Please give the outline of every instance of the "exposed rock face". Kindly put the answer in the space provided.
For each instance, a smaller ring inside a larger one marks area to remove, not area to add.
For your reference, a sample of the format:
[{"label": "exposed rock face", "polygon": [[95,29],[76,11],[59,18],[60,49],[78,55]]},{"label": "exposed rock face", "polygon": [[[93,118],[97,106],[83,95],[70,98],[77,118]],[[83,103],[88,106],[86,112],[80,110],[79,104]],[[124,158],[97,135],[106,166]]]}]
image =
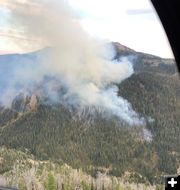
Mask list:
[{"label": "exposed rock face", "polygon": [[17,112],[24,112],[29,111],[35,109],[38,104],[38,99],[37,95],[33,94],[30,96],[25,96],[27,95],[20,93],[22,94],[20,94],[17,96],[16,97],[13,101],[11,106],[12,110],[16,111]]},{"label": "exposed rock face", "polygon": [[30,99],[30,104],[29,102],[30,109],[35,109],[38,103],[38,99],[36,95],[34,94],[33,94]]}]

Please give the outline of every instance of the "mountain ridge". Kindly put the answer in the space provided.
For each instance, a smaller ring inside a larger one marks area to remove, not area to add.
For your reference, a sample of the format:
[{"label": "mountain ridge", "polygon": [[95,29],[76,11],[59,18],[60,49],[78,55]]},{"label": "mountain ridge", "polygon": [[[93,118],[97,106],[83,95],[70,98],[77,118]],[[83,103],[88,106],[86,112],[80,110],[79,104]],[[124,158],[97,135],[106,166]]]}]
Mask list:
[{"label": "mountain ridge", "polygon": [[[65,107],[54,104],[44,104],[35,92],[27,96],[21,96],[14,101],[10,108],[0,108],[0,145],[25,151],[27,149],[39,159],[42,160],[50,159],[68,164],[75,168],[83,168],[84,171],[93,175],[102,167],[111,168],[108,172],[110,175],[121,176],[127,171],[134,172],[144,177],[151,183],[157,183],[163,174],[176,173],[180,162],[180,142],[179,138],[180,130],[180,111],[180,87],[175,62],[171,60],[136,52],[133,50],[122,47],[116,54],[115,59],[120,59],[125,56],[132,57],[134,70],[134,74],[120,84],[115,84],[118,88],[118,94],[131,102],[133,109],[143,116],[148,116],[152,118],[154,122],[149,122],[145,129],[150,133],[152,140],[148,141],[144,138],[141,127],[131,127],[125,123],[119,124],[114,117],[102,117],[95,111],[95,120],[87,122],[87,118],[76,117]],[[38,52],[36,56],[30,55],[30,59],[35,57],[36,61],[31,63],[38,61]],[[91,115],[81,113],[91,119]],[[26,59],[26,55],[23,55],[23,59]],[[0,55],[0,65],[2,60]]]}]

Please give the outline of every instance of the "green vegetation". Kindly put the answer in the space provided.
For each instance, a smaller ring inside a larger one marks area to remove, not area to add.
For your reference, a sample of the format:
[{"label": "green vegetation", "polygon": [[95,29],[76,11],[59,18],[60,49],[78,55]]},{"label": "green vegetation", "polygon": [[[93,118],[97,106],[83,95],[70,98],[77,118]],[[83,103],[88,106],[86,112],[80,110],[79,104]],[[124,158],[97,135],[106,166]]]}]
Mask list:
[{"label": "green vegetation", "polygon": [[[147,188],[150,190],[155,188],[155,186],[139,183],[140,184],[129,182],[127,177],[113,177],[109,175],[100,172],[94,177],[88,175],[80,170],[74,169],[69,166],[65,164],[61,165],[57,163],[50,161],[45,161],[35,160],[32,155],[26,153],[26,157],[22,157],[25,153],[15,150],[3,148],[0,150],[3,155],[2,157],[6,162],[5,157],[6,157],[5,152],[9,154],[9,155],[14,154],[16,158],[16,162],[11,164],[11,169],[7,172],[0,176],[0,185],[4,184],[6,186],[12,187],[16,187],[21,190],[31,190],[35,189],[40,190],[38,189],[45,190],[72,190],[76,189],[89,190],[139,190],[139,186],[143,189]],[[158,185],[157,188],[159,190],[161,186]]]},{"label": "green vegetation", "polygon": [[48,176],[47,182],[45,186],[45,189],[48,190],[57,190],[57,185],[54,177],[52,173],[49,173]]},{"label": "green vegetation", "polygon": [[[128,174],[128,181],[132,183],[155,184],[164,182],[162,177],[166,174],[176,174],[180,165],[180,82],[174,64],[167,64],[168,60],[164,60],[156,57],[139,53],[131,53],[137,57],[134,62],[135,73],[128,79],[119,85],[119,95],[127,99],[141,116],[147,118],[147,125],[142,127],[131,127],[124,123],[119,123],[116,118],[107,118],[97,114],[93,119],[75,118],[70,111],[62,106],[58,105],[45,105],[40,101],[35,109],[21,113],[14,112],[10,109],[0,109],[0,146],[4,146],[0,151],[0,174],[7,174],[13,170],[14,162],[18,156],[23,163],[23,172],[32,167],[30,162],[26,161],[28,155],[33,159],[44,161],[49,160],[60,167],[66,163],[72,167],[83,171],[90,175],[94,180],[99,172],[108,174],[108,175],[122,178]],[[44,180],[46,189],[51,190],[57,189],[58,183],[53,173],[49,173]],[[82,180],[79,184],[83,190],[96,189],[95,181]],[[62,185],[64,189],[70,190],[72,183],[65,181]],[[120,184],[112,185],[111,183],[111,188],[119,190],[124,188]],[[54,168],[49,164],[49,170],[58,173],[58,169]],[[25,189],[24,181],[19,181],[19,186]],[[143,132],[146,128],[146,133],[152,136],[149,140]],[[43,170],[39,169],[37,174],[42,176]],[[155,189],[163,189],[160,185]],[[107,189],[104,184],[101,189]],[[149,121],[151,117],[153,121]],[[43,166],[39,164],[39,168]]]}]

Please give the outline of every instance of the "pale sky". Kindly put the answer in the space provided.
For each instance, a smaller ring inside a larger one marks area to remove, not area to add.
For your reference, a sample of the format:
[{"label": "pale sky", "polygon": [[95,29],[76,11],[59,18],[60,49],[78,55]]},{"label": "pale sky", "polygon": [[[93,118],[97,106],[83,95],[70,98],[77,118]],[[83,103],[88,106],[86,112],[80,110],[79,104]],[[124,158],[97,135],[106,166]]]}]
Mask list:
[{"label": "pale sky", "polygon": [[129,47],[138,51],[144,52],[168,58],[173,56],[170,46],[163,28],[155,11],[150,1],[148,0],[68,0],[69,2],[79,15],[83,26],[91,35],[96,36],[100,38],[107,39],[113,41],[117,41]]},{"label": "pale sky", "polygon": [[[78,16],[78,18],[81,23],[83,27],[90,35],[107,40],[120,42],[120,43],[138,51],[152,54],[168,58],[173,57],[168,41],[161,24],[149,0],[67,0]],[[8,20],[8,12],[4,8],[0,8],[0,52],[11,52],[20,51],[19,47],[14,47],[11,42],[10,37],[6,36],[5,33],[6,20]]]}]

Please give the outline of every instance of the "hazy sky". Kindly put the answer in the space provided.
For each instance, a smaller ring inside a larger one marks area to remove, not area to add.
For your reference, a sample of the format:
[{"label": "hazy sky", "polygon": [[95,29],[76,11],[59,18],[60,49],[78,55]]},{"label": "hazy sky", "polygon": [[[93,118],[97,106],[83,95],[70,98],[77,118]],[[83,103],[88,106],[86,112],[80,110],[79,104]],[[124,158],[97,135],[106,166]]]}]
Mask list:
[{"label": "hazy sky", "polygon": [[[83,27],[90,35],[98,37],[103,39],[107,39],[113,41],[117,41],[127,46],[136,50],[157,55],[164,57],[172,57],[172,53],[170,47],[163,29],[159,20],[149,0],[85,0],[67,0],[77,14],[80,21]],[[4,8],[0,8],[0,52],[5,51],[11,52],[18,51],[22,51],[18,48],[11,44],[11,36],[6,35],[6,24],[8,16],[8,12]],[[0,0],[1,3],[5,0]]]}]

